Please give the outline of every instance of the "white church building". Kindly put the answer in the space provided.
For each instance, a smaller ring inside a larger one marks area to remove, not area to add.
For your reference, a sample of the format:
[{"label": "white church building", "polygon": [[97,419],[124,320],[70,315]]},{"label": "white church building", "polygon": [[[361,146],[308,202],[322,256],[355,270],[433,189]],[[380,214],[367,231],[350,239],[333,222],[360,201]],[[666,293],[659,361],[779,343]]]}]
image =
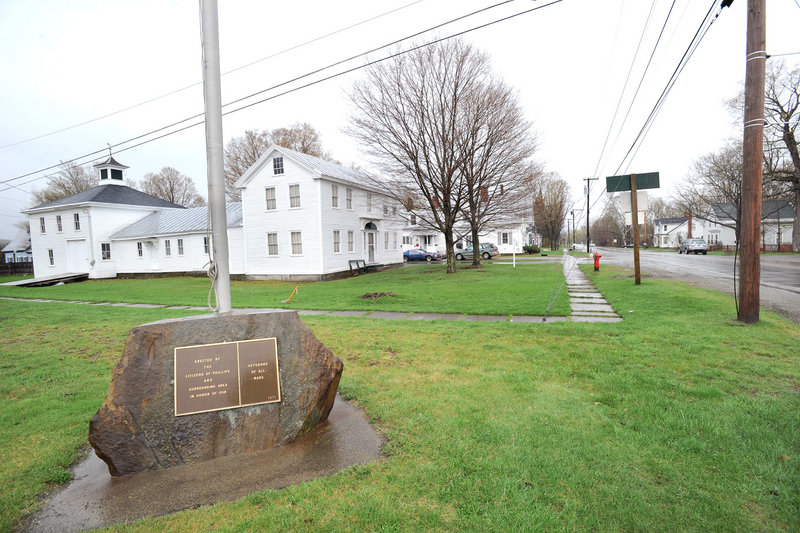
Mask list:
[{"label": "white church building", "polygon": [[[236,187],[241,189],[242,201],[226,205],[231,274],[253,279],[321,279],[349,270],[357,261],[370,265],[402,264],[402,221],[396,216],[399,204],[361,181],[356,172],[331,162],[274,145],[237,181]],[[199,272],[207,267],[210,235],[207,207],[187,209],[125,186],[124,171],[127,167],[110,158],[95,166],[100,174],[100,185],[77,194],[25,210],[30,226],[35,278],[85,273],[91,278],[111,278],[116,276]]]}]

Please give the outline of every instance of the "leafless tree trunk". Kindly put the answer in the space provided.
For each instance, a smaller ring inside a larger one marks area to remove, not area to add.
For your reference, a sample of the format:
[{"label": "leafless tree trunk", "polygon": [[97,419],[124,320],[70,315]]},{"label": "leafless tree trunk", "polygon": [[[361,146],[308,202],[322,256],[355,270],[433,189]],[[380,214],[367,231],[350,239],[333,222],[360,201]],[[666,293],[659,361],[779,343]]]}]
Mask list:
[{"label": "leafless tree trunk", "polygon": [[542,236],[550,241],[551,250],[556,250],[559,246],[562,229],[570,206],[569,197],[569,185],[556,173],[550,172],[538,177],[535,182],[534,207],[534,215],[537,229]]},{"label": "leafless tree trunk", "polygon": [[460,40],[450,40],[421,48],[368,67],[364,79],[354,84],[350,97],[357,111],[352,117],[347,132],[357,140],[373,160],[382,176],[372,178],[373,184],[408,207],[411,198],[417,217],[426,225],[444,233],[447,258],[447,273],[456,272],[454,252],[454,227],[461,213],[465,188],[462,170],[463,158],[460,141],[469,97],[489,74],[487,57]]},{"label": "leafless tree trunk", "polygon": [[535,151],[537,143],[530,124],[526,121],[516,96],[510,88],[500,81],[491,77],[476,87],[466,102],[465,122],[460,141],[464,160],[463,168],[465,200],[462,214],[471,229],[473,248],[473,265],[477,266],[480,261],[479,233],[482,229],[509,218],[521,216],[520,210],[527,207],[532,191],[530,185],[531,177],[537,170],[531,158]]}]

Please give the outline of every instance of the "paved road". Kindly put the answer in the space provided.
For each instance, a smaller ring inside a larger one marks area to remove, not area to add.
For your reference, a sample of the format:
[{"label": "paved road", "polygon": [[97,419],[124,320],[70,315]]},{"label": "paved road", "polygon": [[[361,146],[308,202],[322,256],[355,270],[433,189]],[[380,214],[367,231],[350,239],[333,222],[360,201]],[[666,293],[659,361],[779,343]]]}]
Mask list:
[{"label": "paved road", "polygon": [[[640,262],[642,275],[650,275],[661,278],[682,280],[705,287],[721,290],[732,295],[734,291],[733,264],[733,256],[709,255],[682,255],[675,252],[661,252],[640,250]],[[786,316],[795,322],[800,323],[800,255],[767,255],[761,257],[761,283],[760,294],[762,307],[775,311]],[[633,267],[633,249],[601,248],[601,264],[605,263]]]}]

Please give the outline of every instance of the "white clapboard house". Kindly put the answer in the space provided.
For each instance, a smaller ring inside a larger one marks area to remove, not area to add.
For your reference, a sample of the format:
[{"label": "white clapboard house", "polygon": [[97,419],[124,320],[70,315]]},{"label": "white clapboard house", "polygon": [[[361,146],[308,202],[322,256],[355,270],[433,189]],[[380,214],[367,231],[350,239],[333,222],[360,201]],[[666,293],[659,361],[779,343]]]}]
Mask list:
[{"label": "white clapboard house", "polygon": [[[355,172],[334,163],[273,145],[236,183],[242,191],[242,201],[226,205],[231,274],[256,279],[320,279],[349,270],[354,262],[389,265],[402,263],[401,238],[402,227],[389,214],[398,210],[391,200],[361,182]],[[85,273],[91,278],[204,271],[209,259],[210,234],[207,207],[187,209],[125,186],[123,166],[110,157],[96,166],[100,174],[100,185],[89,190],[26,210],[31,226],[31,243],[36,278]]]}]

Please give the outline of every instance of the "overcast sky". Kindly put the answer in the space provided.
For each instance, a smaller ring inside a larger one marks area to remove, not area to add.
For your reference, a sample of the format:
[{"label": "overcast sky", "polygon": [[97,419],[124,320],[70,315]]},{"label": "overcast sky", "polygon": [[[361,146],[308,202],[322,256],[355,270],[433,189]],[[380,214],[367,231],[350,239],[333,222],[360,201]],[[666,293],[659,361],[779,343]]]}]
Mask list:
[{"label": "overcast sky", "polygon": [[[542,8],[467,34],[462,37],[490,55],[495,72],[519,92],[520,102],[542,141],[537,157],[571,184],[576,208],[582,208],[583,178],[598,177],[591,200],[596,211],[606,202],[599,198],[607,175],[659,171],[662,187],[650,196],[669,196],[686,176],[695,158],[718,149],[739,131],[724,102],[739,93],[743,83],[747,0],[737,0],[719,16],[688,63],[632,162],[624,157],[710,7],[719,0],[561,0],[515,0],[416,38],[416,42],[442,37],[536,7]],[[1,0],[0,5],[0,110],[0,225],[0,238],[12,238],[21,210],[31,205],[30,190],[46,186],[45,172],[15,178],[123,142],[203,112],[198,1],[134,0]],[[221,63],[222,77],[223,103],[230,102],[498,2],[479,0],[294,1],[222,0],[219,7]],[[366,164],[357,145],[341,132],[351,111],[346,92],[361,73],[356,71],[226,115],[223,127],[225,142],[251,128],[269,129],[307,121],[321,132],[324,148],[342,163]],[[203,196],[208,196],[203,125],[125,151],[138,140],[114,149],[115,159],[130,167],[126,176],[137,180],[168,165],[193,178]],[[767,52],[772,55],[800,52],[800,6],[796,0],[767,0]],[[364,63],[360,58],[242,102],[249,103]],[[664,23],[663,35],[643,82],[642,74]],[[800,62],[800,54],[782,57],[791,66]],[[383,49],[368,56],[375,60],[388,54]],[[641,86],[633,106],[630,101],[640,81]]]}]

